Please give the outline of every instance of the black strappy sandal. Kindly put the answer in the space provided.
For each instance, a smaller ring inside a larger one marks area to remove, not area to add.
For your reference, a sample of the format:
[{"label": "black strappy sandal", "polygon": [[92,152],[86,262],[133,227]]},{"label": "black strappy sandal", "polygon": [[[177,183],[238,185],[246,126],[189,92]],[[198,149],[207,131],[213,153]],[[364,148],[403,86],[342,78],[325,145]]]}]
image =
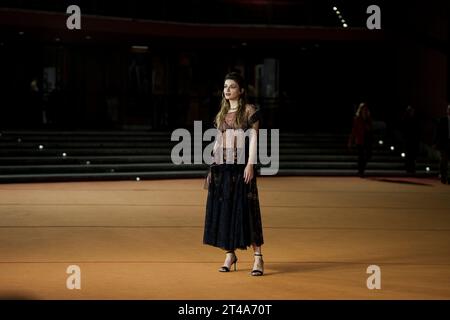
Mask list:
[{"label": "black strappy sandal", "polygon": [[261,258],[261,270],[257,269],[252,270],[251,275],[254,276],[262,276],[264,273],[264,261],[262,259],[262,254],[255,253],[254,255],[256,256],[260,256]]},{"label": "black strappy sandal", "polygon": [[[234,251],[228,251],[225,253],[232,253],[234,257],[234,259],[230,266],[231,267],[234,263],[234,271],[238,270],[237,269],[237,263],[238,259]],[[230,268],[226,266],[222,266],[219,270],[219,272],[230,272]]]}]

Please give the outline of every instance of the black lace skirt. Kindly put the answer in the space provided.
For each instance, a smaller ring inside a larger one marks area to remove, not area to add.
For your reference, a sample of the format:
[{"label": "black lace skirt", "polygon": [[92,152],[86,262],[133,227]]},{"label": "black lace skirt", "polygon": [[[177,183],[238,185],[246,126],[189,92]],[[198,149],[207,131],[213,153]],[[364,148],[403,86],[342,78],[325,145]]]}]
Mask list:
[{"label": "black lace skirt", "polygon": [[211,181],[208,187],[208,192],[205,221],[203,243],[224,249],[224,250],[245,249],[253,244],[259,246],[263,244],[263,237],[261,217],[256,179],[256,167],[254,171],[255,176],[250,183],[246,184],[243,177],[245,165],[241,164],[221,164],[211,166]]}]

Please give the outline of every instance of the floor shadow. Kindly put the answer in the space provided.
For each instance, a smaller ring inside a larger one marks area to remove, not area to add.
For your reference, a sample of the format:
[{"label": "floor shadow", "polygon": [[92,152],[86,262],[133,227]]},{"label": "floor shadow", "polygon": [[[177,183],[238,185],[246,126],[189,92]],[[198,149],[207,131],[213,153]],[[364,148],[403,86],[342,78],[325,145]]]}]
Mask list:
[{"label": "floor shadow", "polygon": [[276,275],[276,274],[299,273],[299,272],[304,273],[327,269],[334,269],[339,268],[350,265],[359,265],[363,263],[333,262],[300,262],[298,263],[274,263],[270,265],[270,271],[265,272],[264,276]]},{"label": "floor shadow", "polygon": [[413,178],[407,178],[403,179],[397,178],[398,179],[390,178],[366,178],[369,180],[377,181],[382,182],[393,183],[404,184],[413,185],[417,185],[431,187],[434,185],[431,183],[426,183],[417,179]]},{"label": "floor shadow", "polygon": [[350,261],[310,261],[288,262],[282,262],[270,263],[266,263],[269,270],[265,271],[264,276],[291,273],[305,273],[323,270],[339,270],[351,266],[359,266],[364,270],[371,265],[377,265],[382,267],[385,265],[409,265],[415,263],[410,261],[410,257],[408,256],[394,255],[396,256],[385,256],[371,257],[370,260],[366,259],[362,260],[357,259]]}]

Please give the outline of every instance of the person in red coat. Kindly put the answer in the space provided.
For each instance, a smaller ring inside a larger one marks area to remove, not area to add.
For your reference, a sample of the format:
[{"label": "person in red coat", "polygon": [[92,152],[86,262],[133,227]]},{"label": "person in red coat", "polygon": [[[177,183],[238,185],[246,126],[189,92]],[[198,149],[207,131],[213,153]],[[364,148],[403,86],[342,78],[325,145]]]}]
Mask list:
[{"label": "person in red coat", "polygon": [[371,119],[370,111],[366,103],[362,102],[359,106],[353,120],[353,124],[351,133],[349,138],[348,145],[349,149],[355,145],[357,149],[358,155],[358,173],[360,177],[364,177],[367,163],[370,159],[372,154],[373,132],[372,117]]}]

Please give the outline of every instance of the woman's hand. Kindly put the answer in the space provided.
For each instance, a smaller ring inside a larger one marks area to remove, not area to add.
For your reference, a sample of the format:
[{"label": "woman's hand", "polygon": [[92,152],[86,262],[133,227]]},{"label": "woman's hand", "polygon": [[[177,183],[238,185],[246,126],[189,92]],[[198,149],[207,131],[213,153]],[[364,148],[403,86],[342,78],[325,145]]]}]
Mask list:
[{"label": "woman's hand", "polygon": [[247,184],[251,181],[254,176],[254,171],[253,164],[247,164],[244,171],[244,180]]}]

